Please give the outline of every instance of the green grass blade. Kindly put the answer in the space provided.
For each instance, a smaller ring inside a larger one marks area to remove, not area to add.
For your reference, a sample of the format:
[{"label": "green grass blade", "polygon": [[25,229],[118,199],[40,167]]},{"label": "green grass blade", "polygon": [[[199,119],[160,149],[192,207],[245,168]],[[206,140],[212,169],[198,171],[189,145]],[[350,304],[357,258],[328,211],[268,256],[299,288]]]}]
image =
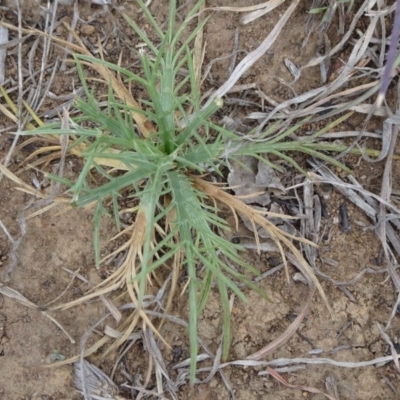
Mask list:
[{"label": "green grass blade", "polygon": [[223,319],[222,331],[223,331],[222,356],[222,360],[225,361],[228,359],[232,338],[230,306],[227,289],[226,285],[220,280],[218,280],[218,284],[221,302],[222,307]]},{"label": "green grass blade", "polygon": [[107,214],[106,211],[101,202],[97,202],[94,214],[93,221],[94,225],[93,238],[93,242],[95,257],[95,264],[97,269],[100,267],[101,253],[100,230],[101,226],[101,220],[102,216]]},{"label": "green grass blade", "polygon": [[177,145],[179,146],[186,142],[196,131],[199,127],[207,121],[209,117],[215,113],[216,111],[222,107],[223,103],[221,99],[215,99],[208,107],[201,111],[192,120],[184,129],[178,136],[176,140]]},{"label": "green grass blade", "polygon": [[332,129],[343,122],[347,120],[350,116],[354,114],[354,113],[355,112],[351,111],[346,114],[327,124],[321,129],[313,134],[309,136],[304,137],[300,139],[300,142],[304,143],[305,142],[311,142],[315,139]]},{"label": "green grass blade", "polygon": [[147,182],[146,186],[146,190],[142,195],[140,207],[144,212],[146,220],[146,228],[142,252],[142,258],[141,269],[145,272],[139,280],[139,288],[138,301],[141,305],[145,292],[146,282],[148,278],[148,269],[150,268],[153,261],[152,243],[154,232],[154,228],[156,221],[156,213],[157,205],[161,196],[165,184],[164,179],[164,174],[170,167],[169,163],[159,166]]},{"label": "green grass blade", "polygon": [[149,177],[154,171],[154,167],[150,165],[145,167],[143,166],[133,171],[128,172],[121,176],[117,177],[113,180],[96,188],[92,189],[87,193],[82,195],[80,194],[80,190],[77,190],[76,198],[74,202],[77,207],[82,207],[92,202],[106,197],[110,195],[111,193],[116,192],[125,188],[128,188],[136,182],[140,181]]},{"label": "green grass blade", "polygon": [[[164,36],[164,34],[160,26],[154,18],[151,13],[147,6],[144,4],[142,0],[137,0],[139,5],[143,11],[150,23],[157,33],[160,39],[163,40]],[[127,18],[129,17],[125,16],[126,19],[129,19]]]},{"label": "green grass blade", "polygon": [[104,66],[111,70],[115,71],[125,76],[130,80],[138,83],[144,87],[145,88],[149,87],[146,81],[146,80],[133,73],[127,69],[119,66],[110,62],[91,56],[81,55],[76,55],[76,57],[80,60],[87,61],[88,63],[99,64]]},{"label": "green grass blade", "polygon": [[293,133],[297,130],[305,123],[312,118],[310,117],[306,117],[308,118],[304,118],[301,122],[286,130],[281,134],[274,138],[270,140],[267,140],[267,143],[271,145],[276,144],[274,143],[280,142],[287,137]]}]

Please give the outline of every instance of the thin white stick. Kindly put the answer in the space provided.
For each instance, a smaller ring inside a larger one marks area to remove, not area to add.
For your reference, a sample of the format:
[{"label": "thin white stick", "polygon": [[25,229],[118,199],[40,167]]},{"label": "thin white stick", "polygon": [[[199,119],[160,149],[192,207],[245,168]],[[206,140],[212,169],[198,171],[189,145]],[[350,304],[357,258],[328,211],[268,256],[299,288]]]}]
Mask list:
[{"label": "thin white stick", "polygon": [[204,106],[203,109],[207,108],[215,98],[220,98],[226,94],[235,84],[244,73],[258,60],[262,57],[275,41],[281,32],[284,26],[296,8],[300,1],[301,0],[292,0],[291,4],[274,28],[257,49],[248,54],[238,65],[235,69],[232,74],[224,84],[212,94],[207,102]]}]

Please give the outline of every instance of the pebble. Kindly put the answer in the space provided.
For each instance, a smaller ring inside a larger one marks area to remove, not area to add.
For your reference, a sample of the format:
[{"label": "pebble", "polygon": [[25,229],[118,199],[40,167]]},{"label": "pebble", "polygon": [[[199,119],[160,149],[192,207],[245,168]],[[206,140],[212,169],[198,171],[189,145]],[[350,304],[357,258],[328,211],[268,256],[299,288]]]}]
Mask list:
[{"label": "pebble", "polygon": [[57,25],[56,32],[56,33],[61,35],[62,34],[64,33],[65,29],[65,28],[61,23],[58,27]]},{"label": "pebble", "polygon": [[87,36],[93,35],[95,31],[95,27],[91,25],[85,25],[81,27],[81,33]]}]

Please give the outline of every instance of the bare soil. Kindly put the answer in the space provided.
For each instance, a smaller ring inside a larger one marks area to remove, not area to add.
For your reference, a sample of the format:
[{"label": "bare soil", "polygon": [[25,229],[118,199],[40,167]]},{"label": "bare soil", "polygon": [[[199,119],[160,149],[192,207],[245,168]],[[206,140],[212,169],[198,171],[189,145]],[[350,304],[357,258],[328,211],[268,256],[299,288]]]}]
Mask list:
[{"label": "bare soil", "polygon": [[[80,337],[106,311],[102,302],[96,301],[66,311],[50,313],[76,341],[72,344],[67,336],[37,308],[29,308],[14,299],[0,295],[0,398],[6,400],[45,399],[79,399],[83,397],[74,389],[72,366],[48,368],[56,354],[68,357],[78,354]],[[341,361],[359,362],[390,354],[390,350],[381,337],[376,323],[386,324],[395,301],[394,286],[386,273],[367,274],[352,285],[346,286],[353,297],[353,301],[337,286],[326,280],[321,281],[335,315],[333,321],[322,300],[316,296],[304,322],[295,336],[266,359],[289,358],[330,358]],[[103,272],[96,272],[94,265],[92,238],[93,228],[90,211],[59,208],[26,221],[26,232],[17,251],[17,263],[6,284],[42,308],[62,294],[58,303],[80,297],[89,287],[76,278],[69,287],[72,277],[63,267],[80,273],[93,284],[100,282]],[[380,244],[366,217],[338,193],[320,188],[328,209],[320,244],[318,269],[338,281],[348,281],[367,267],[379,269]],[[270,304],[254,293],[248,292],[249,305],[236,300],[232,309],[233,336],[230,360],[243,359],[281,335],[304,304],[308,294],[307,286],[300,282],[288,283],[282,270],[259,282],[274,302]],[[302,369],[282,375],[289,384],[310,386],[326,393],[327,377],[336,379],[339,400],[396,399],[400,392],[400,376],[391,362],[383,367],[370,367],[349,369],[323,365],[307,365]],[[275,78],[290,82],[292,77],[282,62],[286,56],[299,67],[315,56],[319,38],[311,37],[308,44],[302,47],[305,36],[304,28],[312,2],[305,0],[271,49],[239,83],[257,83],[262,91],[281,103],[293,94]],[[209,86],[218,86],[226,80],[236,29],[239,29],[239,50],[252,51],[268,34],[288,5],[284,5],[247,26],[239,25],[239,14],[231,12],[214,12],[204,30],[207,47],[205,64],[217,58],[222,59],[212,65]],[[238,400],[324,399],[323,395],[286,387],[264,373],[264,367],[227,366],[224,371]],[[135,68],[135,48],[139,41],[121,17],[121,12],[114,8],[111,19],[108,13],[99,14],[91,24],[78,23],[78,32],[93,45],[98,35],[110,34],[106,57],[116,62],[121,51],[124,64]],[[20,216],[31,200],[4,177],[0,183],[0,219],[15,240],[21,235]],[[216,352],[220,342],[221,328],[220,302],[216,294],[211,297],[199,322],[200,336],[211,351]],[[126,355],[123,366],[116,372],[116,383],[132,383],[147,372],[148,358],[142,344],[137,342]],[[173,375],[172,366],[186,357],[189,350],[186,330],[166,322],[162,334],[176,351],[161,348]],[[231,395],[219,375],[209,382],[195,387],[182,386],[179,399],[229,399]],[[352,155],[345,161],[354,168],[357,179],[370,190],[379,190],[383,167],[379,164],[369,164]],[[319,68],[306,69],[293,88],[299,94],[320,85]],[[69,94],[77,79],[70,64],[70,74],[57,75],[51,90],[57,95]],[[12,245],[5,234],[0,230],[0,274],[5,271],[11,260]],[[275,259],[249,251],[243,255],[263,273],[277,264]],[[25,2],[23,9],[24,23],[35,25],[35,18],[41,18],[36,3]],[[338,222],[339,204],[347,204],[352,230],[344,233]],[[144,18],[133,3],[123,3],[125,12],[146,30]],[[103,8],[83,2],[78,5],[82,20],[87,20]],[[116,232],[111,219],[105,221],[103,234],[104,254],[113,249],[106,241]],[[175,301],[171,314],[186,320],[188,310],[183,296]],[[153,0],[151,10],[157,19],[164,20],[167,2]],[[207,2],[207,6],[244,6],[243,1],[213,0]],[[16,55],[12,53],[7,61],[6,74],[17,80],[15,65]],[[59,6],[60,19],[71,23],[72,6]],[[392,340],[400,337],[400,316],[395,316],[390,333]],[[106,373],[110,373],[115,358],[95,361]],[[0,158],[4,157],[11,143],[4,134],[0,139]],[[233,113],[240,119],[243,113],[238,107],[228,105],[224,110],[225,115]],[[11,168],[30,153],[25,150],[15,154],[11,162]],[[3,19],[16,24],[16,19],[11,11],[0,10]],[[328,32],[332,43],[338,41],[334,25]],[[0,129],[9,126],[10,121],[0,114]],[[394,177],[400,176],[400,160],[394,161]],[[47,100],[45,106],[49,111],[61,103]],[[24,172],[20,177],[29,182],[33,178],[33,172]],[[334,259],[338,263],[335,268],[322,260]],[[56,31],[61,37],[67,36],[61,25]],[[357,126],[363,121],[355,116],[350,122]],[[62,50],[56,47],[51,57],[62,55]],[[400,190],[398,179],[392,183],[395,190]],[[124,398],[135,398],[125,391]],[[244,2],[248,5],[258,3],[253,0]],[[39,52],[35,66],[40,67]],[[297,271],[291,267],[290,277]],[[239,52],[238,61],[245,53]]]}]

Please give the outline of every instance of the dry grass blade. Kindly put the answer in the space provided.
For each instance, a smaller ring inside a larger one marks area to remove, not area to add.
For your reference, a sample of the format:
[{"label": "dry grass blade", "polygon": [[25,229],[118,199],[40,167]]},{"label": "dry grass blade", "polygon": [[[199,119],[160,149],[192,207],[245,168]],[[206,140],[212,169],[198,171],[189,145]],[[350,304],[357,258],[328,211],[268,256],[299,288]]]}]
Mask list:
[{"label": "dry grass blade", "polygon": [[12,244],[12,247],[10,253],[10,260],[6,268],[3,273],[5,282],[6,281],[7,283],[10,279],[10,275],[13,270],[17,264],[18,257],[18,249],[27,231],[26,227],[25,214],[26,208],[29,208],[29,204],[27,207],[19,212],[18,218],[18,222],[20,230],[20,235],[15,241],[8,232],[6,228],[0,219],[0,226],[4,232],[5,232]]},{"label": "dry grass blade", "polygon": [[8,42],[8,29],[5,27],[0,27],[0,83],[1,86],[4,82],[5,78],[5,61],[7,52],[7,48],[5,47],[1,47],[3,45],[7,44]]},{"label": "dry grass blade", "polygon": [[[79,17],[78,6],[78,2],[74,2],[73,9],[73,14],[70,26],[71,26],[72,31],[75,31]],[[67,63],[66,63],[68,52],[69,54],[69,47],[66,47],[63,55],[62,62],[60,67],[60,71],[65,71],[67,67],[66,68]],[[69,31],[68,35],[67,40],[70,44],[71,43],[73,38],[73,36]]]},{"label": "dry grass blade", "polygon": [[284,3],[285,0],[269,0],[267,2],[252,6],[238,7],[223,6],[217,7],[211,7],[206,9],[209,10],[225,11],[240,12],[251,12],[245,16],[241,19],[241,23],[245,25],[246,24],[253,21],[271,11],[280,5]]},{"label": "dry grass blade", "polygon": [[[296,332],[303,320],[311,304],[312,299],[315,293],[315,286],[304,269],[302,263],[290,254],[286,254],[286,256],[292,264],[300,270],[310,288],[310,292],[305,305],[294,321],[289,326],[283,334],[263,348],[247,357],[248,360],[259,360],[274,352],[288,341]],[[268,243],[264,243],[260,246],[262,251],[278,251],[278,249]],[[241,243],[242,246],[247,249],[255,249],[258,247],[253,243]]]},{"label": "dry grass blade", "polygon": [[[143,212],[138,211],[134,227],[131,233],[131,238],[122,246],[129,249],[128,253],[122,265],[109,277],[98,285],[90,289],[89,293],[78,299],[58,306],[53,307],[53,309],[67,309],[86,302],[91,299],[103,296],[121,288],[125,288],[136,308],[120,328],[123,333],[110,347],[105,354],[117,348],[127,340],[137,326],[140,320],[148,327],[164,342],[167,347],[169,346],[162,337],[158,330],[151,321],[147,313],[139,302],[138,298],[139,288],[135,280],[139,266],[137,262],[137,258],[141,258],[141,251],[144,239],[145,228],[147,223],[146,218]],[[121,251],[118,248],[117,252]]]},{"label": "dry grass blade", "polygon": [[[1,283],[0,284],[0,292],[1,294],[17,301],[21,304],[25,306],[39,311],[41,309],[29,300],[24,296],[17,291]],[[53,322],[67,337],[73,345],[75,341],[72,337],[63,327],[60,323],[59,323],[51,316],[45,311],[41,311],[41,313]]]},{"label": "dry grass blade", "polygon": [[396,350],[395,346],[389,336],[384,330],[382,326],[378,323],[377,325],[382,338],[383,338],[384,341],[389,345],[390,349],[394,362],[396,368],[399,373],[400,371],[400,367],[398,357],[399,359],[399,356]]},{"label": "dry grass blade", "polygon": [[[390,240],[400,256],[399,241],[397,235],[389,234],[394,232],[388,221],[385,224],[387,208],[381,201],[379,208],[378,221],[382,222],[378,226],[376,230],[382,244],[390,275],[397,290],[400,291],[400,277],[396,269],[397,265],[397,261],[394,256],[390,256],[391,250],[388,245],[387,237]],[[397,124],[395,125],[390,124],[392,128],[392,134],[384,171],[382,179],[381,198],[389,204],[392,190],[392,168],[393,156],[396,146],[399,129]],[[400,110],[400,83],[397,86],[397,114]],[[400,211],[397,215],[397,219],[400,215]],[[398,362],[395,366],[399,367]]]},{"label": "dry grass blade", "polygon": [[[2,164],[0,162],[0,173],[5,176],[12,181],[18,185],[17,189],[32,196],[37,199],[37,198],[42,199],[46,199],[48,196],[36,188],[27,184]],[[57,197],[53,200],[56,204],[63,203],[70,203],[70,199],[61,197]]]},{"label": "dry grass blade", "polygon": [[238,7],[224,6],[217,7],[211,8],[207,8],[207,9],[224,11],[241,12],[248,12],[260,10],[270,7],[278,1],[282,2],[282,0],[270,0],[263,3],[251,6]]},{"label": "dry grass blade", "polygon": [[[17,3],[18,26],[17,28],[19,41],[18,46],[18,61],[17,65],[18,77],[18,86],[17,111],[15,114],[19,116],[17,123],[17,132],[10,147],[4,160],[4,165],[7,166],[11,159],[11,155],[12,155],[17,143],[21,131],[23,126],[22,110],[23,96],[23,84],[22,61],[22,18],[21,5],[19,1]],[[4,174],[0,174],[0,182],[2,179]],[[8,29],[3,26],[2,29]],[[3,93],[5,91],[2,89]]]},{"label": "dry grass blade", "polygon": [[300,390],[312,393],[321,394],[325,396],[327,398],[331,400],[338,400],[338,399],[334,397],[324,393],[321,391],[317,389],[306,386],[300,385],[293,385],[286,382],[281,375],[280,375],[270,367],[267,367],[267,370],[270,375],[281,383],[285,386],[296,389],[300,389]]},{"label": "dry grass blade", "polygon": [[166,312],[167,312],[171,309],[175,294],[177,286],[178,280],[181,270],[184,256],[182,251],[180,251],[175,254],[174,259],[172,265],[173,274],[172,275],[170,292],[165,307]]},{"label": "dry grass blade", "polygon": [[235,84],[244,73],[261,57],[262,57],[275,41],[281,32],[284,26],[300,2],[300,0],[293,0],[291,4],[279,21],[258,48],[250,53],[240,62],[226,82],[212,94],[204,107],[205,109],[215,98],[222,98]]},{"label": "dry grass blade", "polygon": [[359,7],[357,13],[353,16],[352,21],[350,25],[347,29],[345,34],[341,40],[329,53],[319,57],[315,58],[308,63],[301,68],[303,69],[318,65],[326,59],[331,57],[343,48],[348,41],[352,34],[357,24],[360,19],[364,14],[366,10],[372,8],[376,1],[377,0],[365,0],[363,4]]},{"label": "dry grass blade", "polygon": [[315,292],[315,288],[311,289],[311,290],[306,302],[302,310],[295,319],[285,331],[285,332],[266,346],[258,351],[246,357],[246,359],[251,360],[260,360],[273,353],[280,347],[286,343],[296,332],[303,321],[311,305],[312,300]]},{"label": "dry grass blade", "polygon": [[257,10],[256,10],[248,14],[241,18],[241,23],[244,25],[249,23],[264,15],[273,10],[277,7],[284,3],[285,0],[271,0],[267,3],[269,4],[265,3],[265,8]]},{"label": "dry grass blade", "polygon": [[297,238],[279,229],[272,223],[258,213],[251,207],[245,204],[233,196],[208,182],[207,182],[200,178],[193,176],[192,178],[196,187],[212,198],[234,210],[238,213],[242,214],[254,224],[260,225],[262,227],[269,233],[280,251],[286,267],[287,268],[286,256],[282,248],[282,243],[286,246],[298,261],[306,273],[318,290],[326,305],[333,317],[333,312],[329,304],[323,289],[311,268],[305,260],[297,248],[293,245],[289,239],[294,239],[315,246],[315,244],[303,238]]},{"label": "dry grass blade", "polygon": [[[106,325],[104,329],[104,336],[87,349],[81,348],[81,354],[48,366],[47,368],[57,367],[70,364],[75,362],[96,352],[112,340],[121,338],[123,334],[128,328],[136,314],[135,313],[136,307],[133,303],[129,303],[122,306],[117,310],[121,311],[126,310],[134,311],[130,315],[130,317],[124,320],[118,328],[119,330],[114,329]],[[107,313],[92,325],[84,336],[85,340],[85,343],[90,334],[101,324],[113,314]],[[131,334],[127,339],[134,341],[141,339],[141,333],[137,334]],[[149,315],[154,315],[157,317],[164,317],[168,318],[169,317],[156,312],[150,311],[147,311]],[[179,324],[186,326],[183,322],[178,321]],[[174,322],[178,319],[171,318]]]},{"label": "dry grass blade", "polygon": [[[102,76],[105,81],[110,83],[114,90],[121,100],[126,102],[132,109],[136,110],[141,108],[137,101],[132,96],[128,90],[115,76],[107,67],[99,63],[88,64],[92,67]],[[54,36],[45,33],[36,29],[22,29],[22,32],[29,34],[36,34],[48,38],[61,45],[75,52],[88,56],[92,56],[90,52],[83,43],[78,36],[67,23],[63,24],[68,31],[75,39],[79,45],[76,45]],[[146,121],[145,117],[140,113],[132,110],[132,115],[136,122],[143,136],[147,137],[150,133],[155,132],[155,129],[149,121]],[[0,22],[0,25],[11,30],[17,30],[13,25],[4,22]]]},{"label": "dry grass blade", "polygon": [[385,327],[385,329],[386,331],[390,329],[393,319],[396,315],[398,311],[397,311],[400,304],[400,292],[397,297],[397,299],[392,309],[392,311],[387,323]]},{"label": "dry grass blade", "polygon": [[[18,112],[18,108],[11,99],[6,91],[3,87],[4,86],[0,86],[0,90],[8,106],[12,112],[12,114],[9,110],[3,106],[1,106],[0,111],[2,111],[6,117],[7,117],[13,122],[17,124],[19,123],[19,119],[17,118]],[[32,123],[28,123],[25,125],[27,130],[31,130],[35,129],[34,125],[30,124]],[[0,21],[0,25],[1,27],[1,23]]]},{"label": "dry grass blade", "polygon": [[[139,104],[132,96],[129,91],[114,75],[107,67],[100,63],[89,64],[104,78],[105,81],[110,83],[115,92],[119,97],[123,101],[127,103],[133,110],[141,108]],[[145,117],[142,114],[135,111],[132,111],[133,118],[135,119],[143,136],[146,137],[151,133],[155,132],[155,129],[150,122],[151,121],[146,121]],[[76,33],[66,24],[65,25],[68,31],[73,35],[75,39],[79,44],[81,49],[80,53],[90,56],[92,55],[87,49]],[[63,41],[65,46],[69,43]]]},{"label": "dry grass blade", "polygon": [[[100,298],[115,320],[117,324],[121,321],[122,316],[120,312],[114,304],[104,296],[101,295]],[[67,288],[71,285],[75,277],[78,278],[90,286],[92,286],[90,282],[80,274],[79,275],[79,270],[74,272],[64,267],[61,267],[63,270],[71,274],[73,277],[70,283]],[[58,300],[67,289],[65,289],[63,293],[56,299],[52,300],[51,302],[46,304],[46,307]]]},{"label": "dry grass blade", "polygon": [[[74,363],[74,381],[75,387],[85,395],[85,398],[98,400],[106,398],[112,398],[115,400],[125,400],[125,398],[116,394],[117,390],[116,386],[106,374],[94,365],[85,360]],[[86,378],[82,379],[83,375]]]},{"label": "dry grass blade", "polygon": [[327,376],[325,382],[325,386],[329,394],[333,395],[335,398],[339,399],[338,389],[338,385],[336,380],[334,376]]},{"label": "dry grass blade", "polygon": [[268,366],[283,366],[303,364],[314,365],[329,365],[337,367],[356,369],[371,366],[381,366],[390,362],[393,362],[393,356],[388,356],[378,357],[370,360],[357,362],[339,361],[327,358],[281,358],[269,361],[238,360],[221,364],[221,369],[231,365],[252,367],[251,366],[257,367]]}]

